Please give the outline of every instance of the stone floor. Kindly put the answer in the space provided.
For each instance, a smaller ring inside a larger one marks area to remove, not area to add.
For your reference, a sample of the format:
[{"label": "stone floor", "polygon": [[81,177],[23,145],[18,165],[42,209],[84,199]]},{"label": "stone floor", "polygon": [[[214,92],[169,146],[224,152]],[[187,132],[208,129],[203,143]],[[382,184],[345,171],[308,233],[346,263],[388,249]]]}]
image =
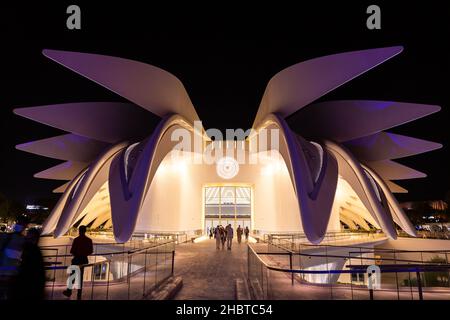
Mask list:
[{"label": "stone floor", "polygon": [[235,299],[235,281],[237,278],[246,279],[247,267],[247,247],[244,242],[239,245],[237,241],[233,241],[232,250],[217,250],[215,244],[215,240],[208,239],[197,243],[190,243],[177,246],[175,257],[175,274],[183,277],[183,286],[175,298],[179,300],[194,299],[222,300],[227,299]]}]

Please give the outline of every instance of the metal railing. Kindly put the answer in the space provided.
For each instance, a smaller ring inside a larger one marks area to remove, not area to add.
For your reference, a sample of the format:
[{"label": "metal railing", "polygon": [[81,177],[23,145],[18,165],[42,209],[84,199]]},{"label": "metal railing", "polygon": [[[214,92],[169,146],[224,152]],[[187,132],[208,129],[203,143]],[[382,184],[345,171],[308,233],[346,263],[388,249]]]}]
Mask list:
[{"label": "metal railing", "polygon": [[[131,238],[129,242],[138,241],[150,241],[169,240],[173,240],[177,243],[183,243],[189,241],[189,235],[185,232],[152,232],[150,233],[134,233]],[[87,232],[87,235],[97,239],[102,239],[109,240],[114,243],[114,235],[112,230],[95,231],[91,230]],[[73,228],[69,230],[67,235],[73,237],[78,236],[78,230]]]},{"label": "metal railing", "polygon": [[421,230],[417,231],[417,237],[414,237],[408,234],[402,230],[398,231],[398,237],[409,238],[415,238],[432,239],[436,239],[449,240],[450,238],[450,233],[448,230],[444,231],[439,231]]},{"label": "metal railing", "polygon": [[[125,248],[125,250],[115,250],[107,252],[97,252],[90,256],[91,263],[80,266],[82,273],[82,288],[72,297],[84,300],[116,300],[141,299],[162,282],[173,274],[174,270],[175,241],[171,240],[163,241],[162,240],[128,248],[125,244],[120,244],[116,248]],[[67,271],[71,255],[53,255],[45,255],[46,265],[46,299],[67,299],[62,293],[66,288],[68,276]],[[59,250],[54,248],[44,248],[44,250],[52,251]]]},{"label": "metal railing", "polygon": [[[356,232],[328,232],[321,243],[331,245],[344,245],[359,244],[367,242],[373,242],[387,239],[383,233],[370,231],[360,231]],[[290,233],[288,234],[264,234],[261,240],[264,242],[270,242],[291,251],[300,251],[302,247],[311,245],[305,234],[301,233]]]},{"label": "metal railing", "polygon": [[[372,299],[396,299],[400,300],[429,299],[450,299],[450,266],[448,262],[449,251],[413,251],[382,249],[377,250],[361,247],[322,245],[302,251],[291,251],[271,243],[260,244],[248,244],[248,278],[249,284],[256,298],[267,299],[344,299],[349,300]],[[368,289],[369,276],[366,268],[373,265],[380,267],[379,287],[373,290]]]}]

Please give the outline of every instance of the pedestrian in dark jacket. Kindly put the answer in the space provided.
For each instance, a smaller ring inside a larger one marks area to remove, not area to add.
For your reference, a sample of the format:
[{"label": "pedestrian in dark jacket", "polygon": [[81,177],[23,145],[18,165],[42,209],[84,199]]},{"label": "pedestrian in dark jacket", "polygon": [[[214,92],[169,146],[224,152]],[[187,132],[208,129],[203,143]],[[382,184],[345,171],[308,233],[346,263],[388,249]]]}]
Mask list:
[{"label": "pedestrian in dark jacket", "polygon": [[[89,263],[88,256],[93,253],[93,244],[91,239],[85,235],[86,231],[86,226],[79,226],[79,236],[73,241],[70,253],[71,253],[73,257],[72,261],[72,265],[76,265],[81,266]],[[68,288],[62,293],[66,296],[70,297],[72,293],[72,289]],[[83,277],[83,267],[80,268],[81,277]],[[81,288],[79,288],[78,292],[79,298],[81,294]],[[80,282],[82,286],[83,279],[81,278]]]},{"label": "pedestrian in dark jacket", "polygon": [[21,265],[20,265],[17,276],[14,282],[14,285],[11,290],[11,299],[16,300],[21,300],[38,301],[44,299],[45,285],[46,278],[45,277],[45,271],[43,257],[38,244],[40,236],[40,231],[34,228],[27,231],[23,249]]}]

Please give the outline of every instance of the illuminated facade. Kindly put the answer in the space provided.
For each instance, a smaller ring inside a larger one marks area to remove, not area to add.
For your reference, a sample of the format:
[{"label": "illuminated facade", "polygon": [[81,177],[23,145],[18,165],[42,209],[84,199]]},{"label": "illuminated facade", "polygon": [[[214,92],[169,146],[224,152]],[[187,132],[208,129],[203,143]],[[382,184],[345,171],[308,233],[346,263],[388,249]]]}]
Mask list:
[{"label": "illuminated facade", "polygon": [[[313,102],[325,94],[400,53],[402,47],[390,47],[337,54],[309,60],[284,69],[269,81],[250,133],[243,141],[213,140],[204,129],[196,130],[198,116],[182,83],[173,75],[159,68],[139,62],[102,55],[48,50],[44,50],[45,56],[127,99],[130,103],[100,102],[63,104],[16,109],[16,114],[68,132],[64,135],[17,145],[19,150],[66,161],[61,164],[36,174],[34,177],[69,181],[54,191],[63,194],[44,226],[44,233],[64,234],[74,225],[83,224],[95,228],[112,228],[117,241],[124,242],[134,233],[207,231],[212,225],[229,223],[249,227],[255,232],[303,232],[311,243],[320,243],[328,231],[340,231],[343,225],[351,229],[380,229],[389,237],[395,239],[397,226],[413,236],[416,232],[391,193],[407,192],[391,180],[420,178],[426,175],[391,160],[441,148],[440,144],[390,133],[385,130],[439,111],[439,106],[396,102],[357,100]],[[173,138],[180,130],[187,132],[193,152],[174,151],[180,140]],[[196,162],[196,141],[200,141],[201,152],[206,150],[216,156],[214,163]],[[161,118],[152,133],[150,113]],[[274,141],[278,144],[261,147],[260,140]],[[235,160],[241,149],[246,162]],[[248,161],[255,154],[259,160],[254,163]]]}]

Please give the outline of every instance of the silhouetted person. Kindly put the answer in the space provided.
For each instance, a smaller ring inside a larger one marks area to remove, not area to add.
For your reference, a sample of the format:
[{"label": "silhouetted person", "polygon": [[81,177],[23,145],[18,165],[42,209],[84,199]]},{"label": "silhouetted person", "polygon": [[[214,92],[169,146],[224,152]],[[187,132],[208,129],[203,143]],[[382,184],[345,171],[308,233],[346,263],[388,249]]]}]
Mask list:
[{"label": "silhouetted person", "polygon": [[18,300],[44,300],[45,284],[45,271],[43,257],[38,244],[40,236],[40,232],[38,229],[32,228],[26,234],[22,257],[22,262],[19,268],[18,274],[11,290],[11,299]]},{"label": "silhouetted person", "polygon": [[[86,226],[79,226],[79,236],[74,239],[72,245],[70,253],[73,254],[72,265],[76,265],[81,266],[89,263],[88,256],[93,253],[93,244],[91,239],[85,235],[86,231]],[[65,296],[70,297],[73,291],[69,288],[62,292]],[[81,278],[80,283],[83,284],[83,267],[80,267],[81,274]],[[81,298],[81,287],[78,291],[78,298]]]},{"label": "silhouetted person", "polygon": [[232,224],[228,224],[226,228],[226,232],[227,248],[229,250],[231,250],[233,235],[234,237],[234,231],[231,225]]},{"label": "silhouetted person", "polygon": [[236,231],[237,235],[237,240],[239,244],[241,243],[243,231],[242,227],[239,225]]},{"label": "silhouetted person", "polygon": [[220,232],[221,238],[222,250],[223,250],[225,245],[226,239],[226,229],[222,226],[220,224]]},{"label": "silhouetted person", "polygon": [[249,233],[249,229],[247,225],[244,230],[244,233],[246,242],[248,242]]},{"label": "silhouetted person", "polygon": [[212,238],[214,234],[214,230],[215,232],[214,227],[211,227],[209,230],[209,239],[213,239]]},{"label": "silhouetted person", "polygon": [[25,244],[25,238],[23,234],[27,227],[29,220],[27,216],[19,216],[13,228],[13,232],[2,234],[0,240],[0,299],[10,299],[21,265],[23,252]]},{"label": "silhouetted person", "polygon": [[216,241],[216,249],[218,250],[220,249],[221,239],[221,231],[219,225],[217,225],[217,226],[214,230],[214,237]]}]

